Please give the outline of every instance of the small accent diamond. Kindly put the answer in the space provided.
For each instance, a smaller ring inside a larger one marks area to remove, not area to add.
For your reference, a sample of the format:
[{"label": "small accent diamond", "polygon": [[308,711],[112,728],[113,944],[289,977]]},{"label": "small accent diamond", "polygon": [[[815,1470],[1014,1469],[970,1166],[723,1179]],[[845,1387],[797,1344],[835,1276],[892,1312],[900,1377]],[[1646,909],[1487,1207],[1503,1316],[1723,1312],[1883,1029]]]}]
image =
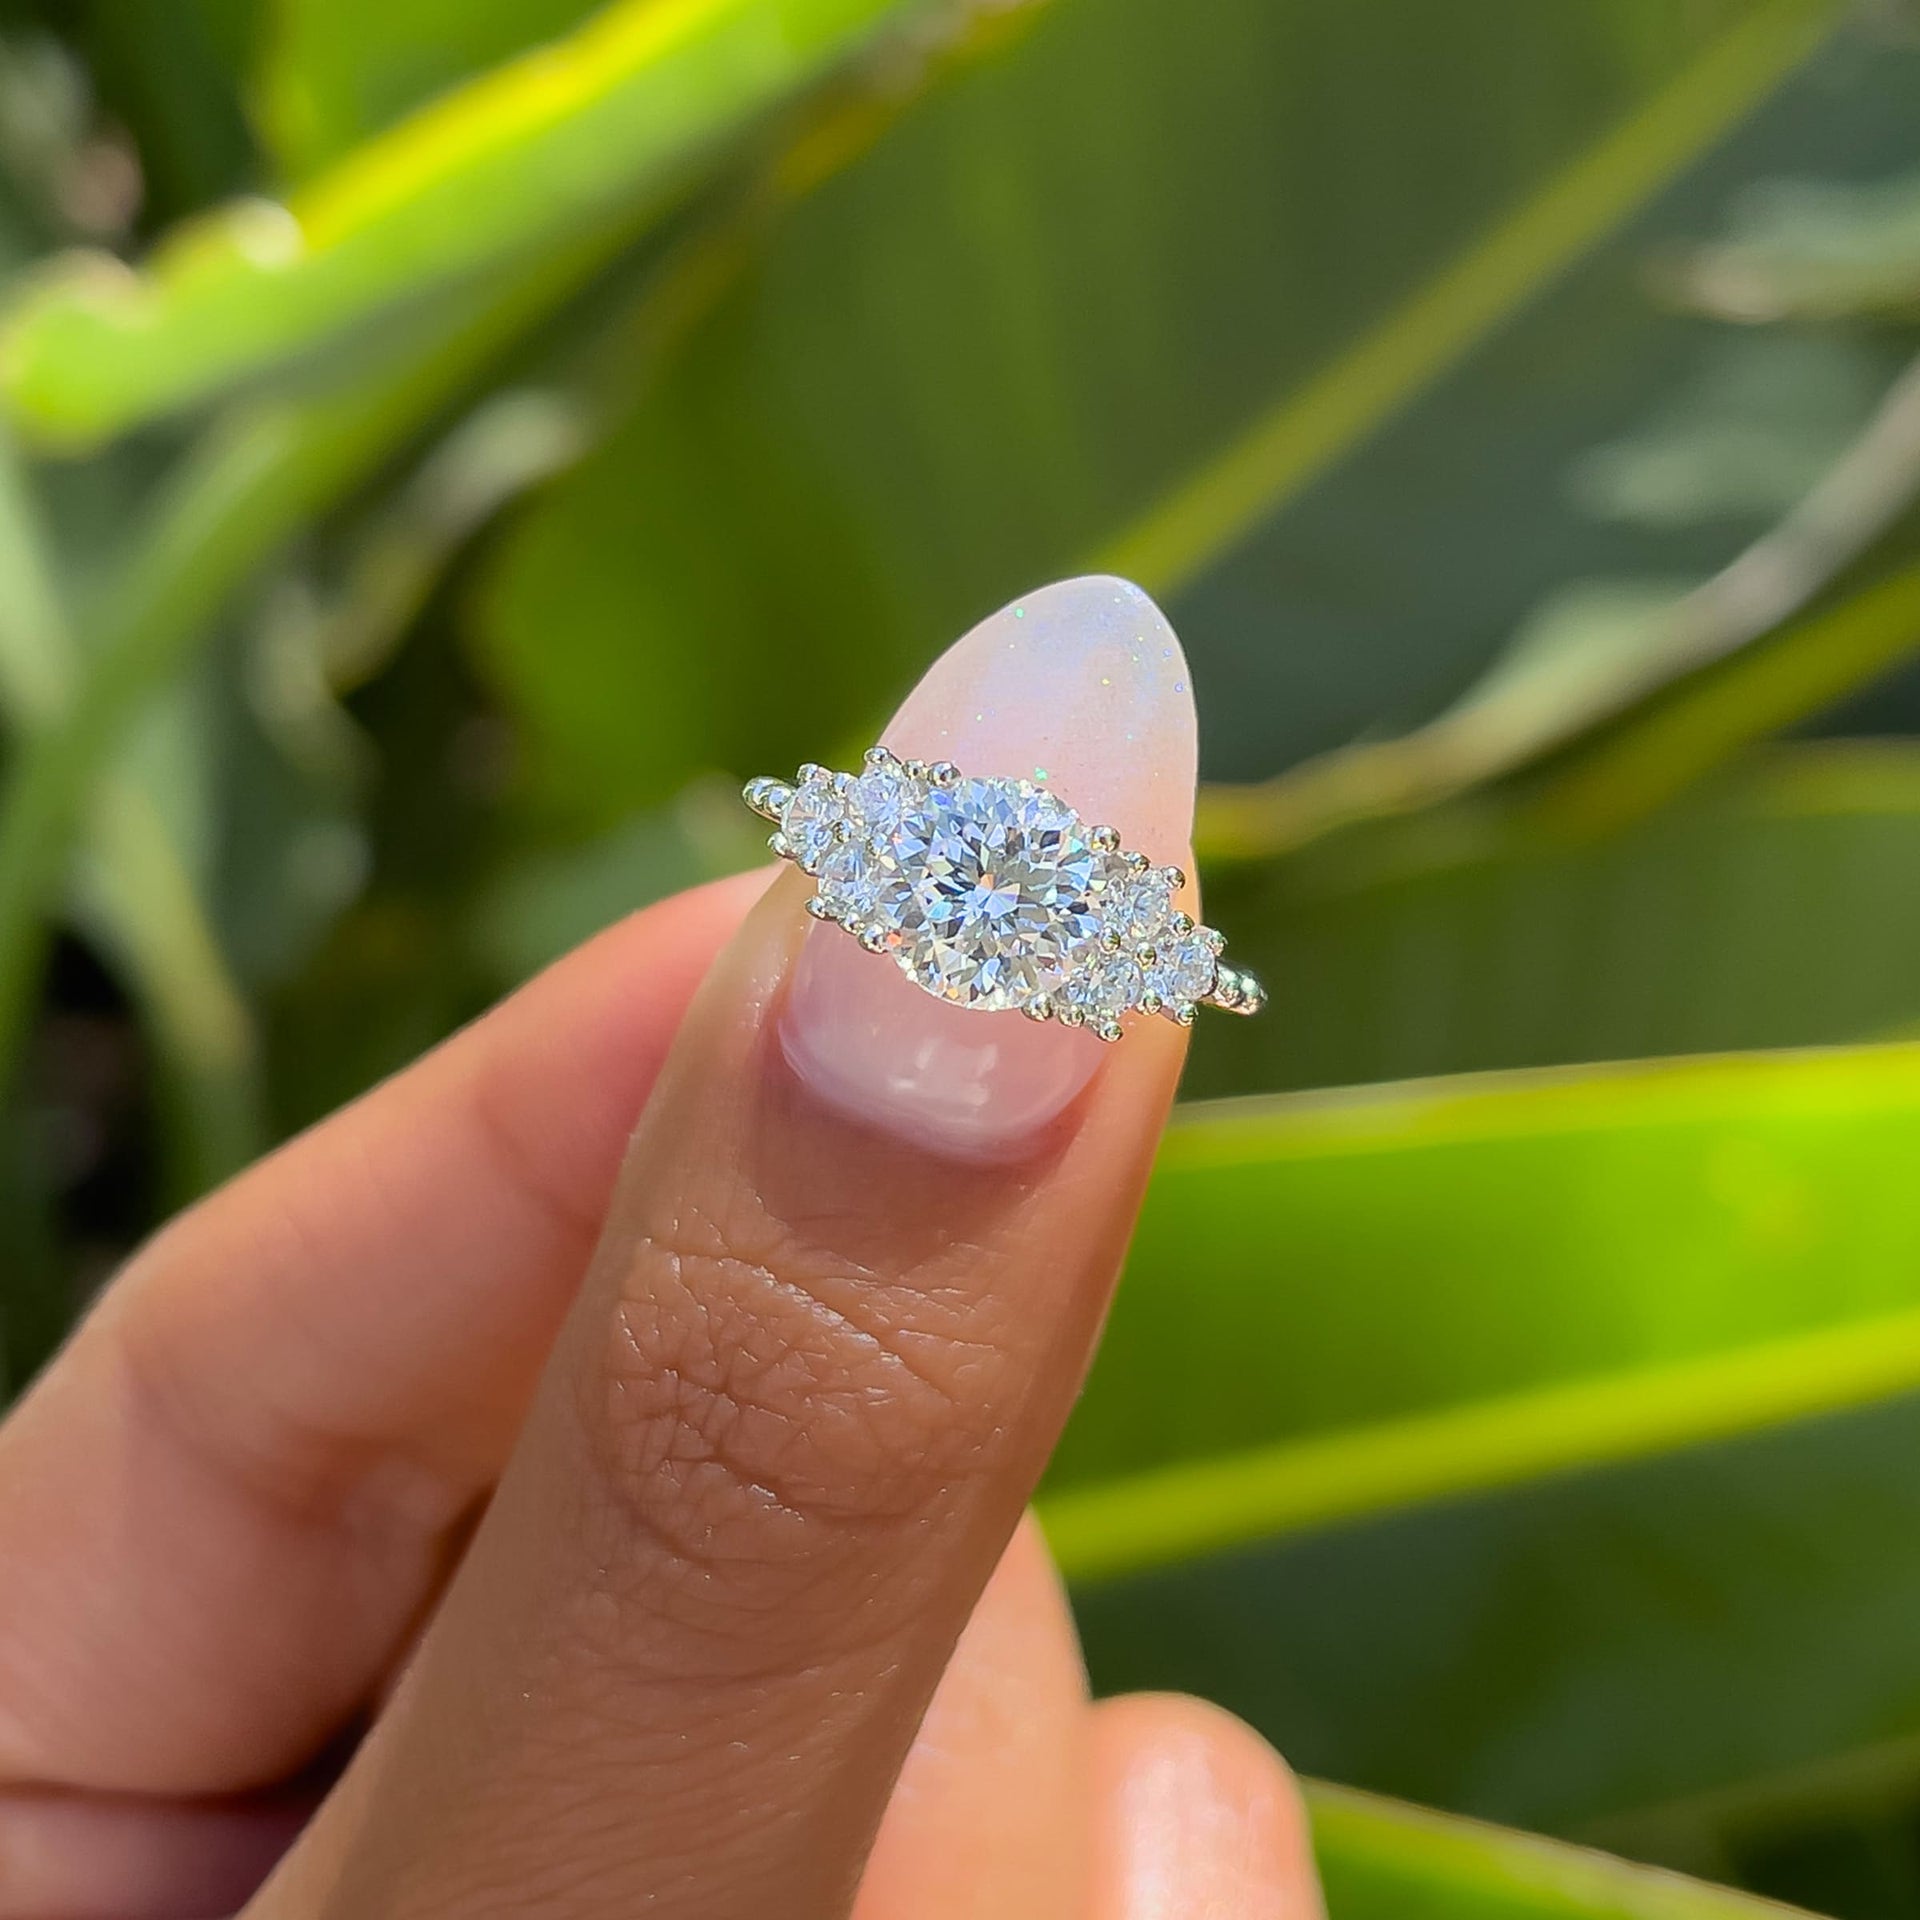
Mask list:
[{"label": "small accent diamond", "polygon": [[808,872],[817,874],[826,855],[835,844],[839,825],[849,819],[854,782],[847,776],[818,769],[795,790],[782,818],[782,827],[796,861]]},{"label": "small accent diamond", "polygon": [[1171,1007],[1194,1004],[1205,998],[1214,988],[1217,966],[1216,949],[1197,932],[1168,943],[1157,952],[1155,964],[1147,971],[1148,988]]},{"label": "small accent diamond", "polygon": [[885,838],[894,832],[904,815],[925,801],[925,784],[911,778],[897,764],[883,763],[868,768],[855,782],[854,805],[866,832]]},{"label": "small accent diamond", "polygon": [[1114,1017],[1135,1007],[1144,986],[1143,970],[1129,954],[1106,954],[1076,972],[1062,991],[1063,1003],[1092,1022]]},{"label": "small accent diamond", "polygon": [[1156,868],[1136,874],[1122,864],[1122,870],[1111,878],[1102,900],[1103,925],[1119,936],[1119,944],[1130,952],[1153,945],[1163,936],[1173,911],[1174,890],[1165,871]]},{"label": "small accent diamond", "polygon": [[822,901],[832,910],[833,917],[855,925],[866,920],[874,910],[885,869],[883,860],[859,837],[832,845],[820,862],[818,894]]}]

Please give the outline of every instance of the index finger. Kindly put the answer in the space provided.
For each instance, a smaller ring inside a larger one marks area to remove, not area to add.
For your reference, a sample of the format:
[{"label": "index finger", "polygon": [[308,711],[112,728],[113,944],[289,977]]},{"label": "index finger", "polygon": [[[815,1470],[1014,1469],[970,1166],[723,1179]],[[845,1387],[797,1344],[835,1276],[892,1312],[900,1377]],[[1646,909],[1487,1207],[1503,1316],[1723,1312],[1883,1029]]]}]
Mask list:
[{"label": "index finger", "polygon": [[[802,910],[808,887],[790,876],[761,902],[696,999],[636,1137],[604,1237],[498,1496],[398,1702],[260,1909],[272,1915],[537,1912],[563,1920],[644,1910],[665,1920],[762,1912],[809,1920],[844,1913],[894,1775],[965,1618],[1015,1524],[1082,1375],[1182,1062],[1180,1028],[1148,1019],[1112,1048],[1085,1033],[942,1004]],[[1068,801],[1160,859],[1185,854],[1195,765],[1185,666],[1164,620],[1138,590],[1104,579],[1055,587],[977,628],[938,665],[889,731],[888,745],[985,774],[1048,775]],[[967,912],[1016,912],[1033,882],[1014,839],[972,879]]]}]

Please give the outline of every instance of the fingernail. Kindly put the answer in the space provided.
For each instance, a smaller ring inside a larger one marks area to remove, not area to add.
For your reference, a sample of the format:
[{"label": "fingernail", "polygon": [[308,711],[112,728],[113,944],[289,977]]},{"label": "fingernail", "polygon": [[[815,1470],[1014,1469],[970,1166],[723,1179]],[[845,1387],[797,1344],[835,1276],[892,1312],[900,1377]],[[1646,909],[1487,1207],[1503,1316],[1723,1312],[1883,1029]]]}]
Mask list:
[{"label": "fingernail", "polygon": [[[970,775],[1024,777],[1060,794],[1088,824],[1109,824],[1157,863],[1187,863],[1198,749],[1188,669],[1171,627],[1144,591],[1112,577],[1086,577],[1049,586],[989,616],[934,663],[884,732],[883,744],[902,757],[952,761]],[[779,1030],[785,1058],[818,1099],[836,1111],[958,1159],[989,1160],[1015,1157],[1078,1096],[1099,1069],[1105,1044],[1088,1032],[945,1003],[907,979],[889,956],[868,954],[841,929],[824,924],[810,928],[797,959]]]}]

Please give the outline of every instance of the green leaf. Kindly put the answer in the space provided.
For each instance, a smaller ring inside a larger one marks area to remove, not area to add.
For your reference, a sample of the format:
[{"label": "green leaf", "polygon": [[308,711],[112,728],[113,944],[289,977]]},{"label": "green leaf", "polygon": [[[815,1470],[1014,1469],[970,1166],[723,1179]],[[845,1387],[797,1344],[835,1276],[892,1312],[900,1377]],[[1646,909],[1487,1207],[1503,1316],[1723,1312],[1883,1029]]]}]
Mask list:
[{"label": "green leaf", "polygon": [[9,435],[0,428],[0,706],[15,725],[37,721],[54,713],[67,697],[78,669],[43,516],[28,474]]},{"label": "green leaf", "polygon": [[1836,599],[1594,740],[1551,773],[1528,802],[1530,816],[1551,830],[1583,838],[1599,837],[1645,817],[1751,745],[1805,721],[1879,678],[1920,645],[1920,566],[1911,565]]},{"label": "green leaf", "polygon": [[159,1099],[169,1124],[161,1137],[166,1191],[183,1205],[237,1172],[270,1145],[261,1108],[257,1032],[205,911],[201,889],[151,792],[133,775],[113,774],[101,782],[77,865],[77,916],[103,954],[115,963],[139,1003],[156,1055]]},{"label": "green leaf", "polygon": [[738,789],[723,780],[688,788],[671,807],[638,815],[609,832],[579,845],[526,851],[509,861],[480,897],[474,917],[473,942],[477,959],[495,983],[518,983],[643,903],[764,860],[765,836],[742,818]]},{"label": "green leaf", "polygon": [[[1055,1463],[1045,1517],[1067,1572],[1103,1576],[1243,1540],[1677,1445],[1920,1388],[1920,1229],[1897,1171],[1920,1142],[1920,1046],[1736,1057],[1483,1082],[1441,1082],[1184,1109],[1163,1150],[1127,1274],[1087,1395]],[[1235,1349],[1262,1356],[1241,1376],[1219,1365]]]},{"label": "green leaf", "polygon": [[[1208,914],[1274,993],[1275,1016],[1224,1031],[1197,1028],[1187,1088],[1198,1095],[1359,1083],[1429,1074],[1683,1052],[1851,1041],[1885,1035],[1920,1017],[1920,898],[1902,879],[1920,860],[1920,757],[1906,741],[1776,747],[1682,806],[1608,834],[1574,832],[1562,816],[1573,800],[1482,802],[1349,832],[1278,863],[1231,868],[1208,879]],[[1841,632],[1826,629],[1808,650],[1775,663],[1789,692],[1848,659]],[[1920,612],[1911,581],[1896,588],[1907,614]],[[1912,628],[1880,620],[1874,633],[1904,636]],[[1703,711],[1698,724],[1726,738],[1721,722]]]},{"label": "green leaf", "polygon": [[1721,520],[1770,520],[1792,508],[1870,422],[1886,383],[1882,352],[1873,344],[1842,334],[1806,335],[1774,330],[1731,333],[1706,359],[1693,384],[1668,403],[1655,421],[1588,452],[1571,475],[1576,498],[1591,512],[1608,520],[1661,529]]},{"label": "green leaf", "polygon": [[[1427,807],[1526,767],[1678,684],[1749,652],[1803,609],[1888,535],[1920,490],[1920,362],[1913,362],[1894,380],[1864,427],[1777,524],[1698,585],[1607,580],[1563,586],[1539,609],[1475,684],[1434,720],[1400,737],[1342,747],[1255,785],[1214,787],[1202,794],[1194,841],[1200,854],[1241,858],[1287,851],[1349,822]],[[1847,639],[1840,648],[1809,646],[1802,635],[1753,676],[1775,699],[1796,678],[1830,697],[1860,677],[1863,636],[1870,669],[1916,644],[1882,597],[1868,597],[1863,621],[1835,622]],[[1827,663],[1782,675],[1777,660],[1786,654]]]},{"label": "green leaf", "polygon": [[309,175],[454,85],[578,26],[600,0],[280,0],[257,91],[266,135],[284,171],[296,178]]},{"label": "green leaf", "polygon": [[1767,1789],[1778,1838],[1788,1782],[1920,1734],[1920,1482],[1920,1233],[1907,1172],[1920,1145],[1920,1047],[1887,1046],[1426,1084],[1187,1110],[1169,1137],[1101,1353],[1043,1496],[1042,1518],[1069,1577],[1097,1684],[1194,1687],[1246,1713],[1306,1770],[1517,1824],[1611,1839],[1711,1867],[1741,1826],[1740,1795]]},{"label": "green leaf", "polygon": [[[71,879],[77,911],[101,952],[114,960],[141,1008],[173,1119],[174,1193],[188,1199],[251,1159],[265,1144],[255,1082],[255,1034],[204,909],[204,872],[196,872],[188,846],[194,837],[161,803],[196,775],[191,742],[169,767],[123,751],[106,769],[94,794]],[[17,737],[34,738],[61,725],[85,672],[65,603],[50,535],[28,476],[5,443],[0,443],[0,711]],[[43,1314],[55,1332],[65,1316],[65,1303]],[[16,1344],[23,1364],[32,1346],[23,1336]]]},{"label": "green leaf", "polygon": [[1101,554],[1100,565],[1172,589],[1194,576],[1476,342],[1696,156],[1810,48],[1819,11],[1761,8],[1512,213],[1302,389],[1256,421],[1200,472],[1128,527]]},{"label": "green leaf", "polygon": [[1920,174],[1872,181],[1776,180],[1747,190],[1723,239],[1685,255],[1672,272],[1675,287],[1703,311],[1746,323],[1787,318],[1824,319],[1860,314],[1911,314],[1920,304]]},{"label": "green leaf", "polygon": [[209,643],[232,594],[252,579],[279,546],[384,462],[463,391],[500,352],[572,295],[631,235],[620,223],[553,250],[514,280],[494,284],[483,297],[427,311],[358,372],[350,393],[329,388],[262,400],[220,419],[170,474],[81,651],[87,666],[61,710],[27,736],[0,789],[0,1081],[14,1067],[46,943],[46,918],[93,786],[149,703],[187,672]]},{"label": "green leaf", "polygon": [[177,229],[138,276],[103,255],[80,255],[34,284],[13,315],[0,350],[0,382],[18,418],[48,438],[84,443],[214,392],[426,293],[663,192],[713,144],[853,51],[898,0],[619,0],[561,44],[522,56],[433,105],[355,153],[284,206],[246,202]]},{"label": "green leaf", "polygon": [[1330,1920],[1580,1920],[1784,1920],[1788,1911],[1731,1891],[1583,1850],[1318,1782],[1306,1782],[1305,1792]]},{"label": "green leaf", "polygon": [[[1920,1398],[1911,1394],[1845,1414],[1266,1539],[1119,1578],[1078,1582],[1073,1602],[1098,1690],[1191,1689],[1241,1712],[1308,1772],[1727,1879],[1750,1850],[1778,1849],[1871,1808],[1911,1804],[1920,1782],[1920,1497],[1911,1468],[1920,1446]],[[1236,1331],[1234,1351],[1273,1360]]]},{"label": "green leaf", "polygon": [[[1333,10],[1211,0],[1176,16],[1146,0],[1065,0],[997,54],[960,65],[739,255],[607,445],[521,522],[479,606],[483,657],[531,734],[541,793],[598,823],[663,799],[695,771],[819,752],[818,728],[884,705],[933,641],[1038,580],[1116,558],[1161,592],[1233,548],[1638,208],[1759,99],[1820,37],[1820,6],[1718,4],[1688,14],[1634,3],[1542,9],[1499,0],[1460,16],[1397,0]],[[754,691],[768,674],[783,688],[777,712]]]}]

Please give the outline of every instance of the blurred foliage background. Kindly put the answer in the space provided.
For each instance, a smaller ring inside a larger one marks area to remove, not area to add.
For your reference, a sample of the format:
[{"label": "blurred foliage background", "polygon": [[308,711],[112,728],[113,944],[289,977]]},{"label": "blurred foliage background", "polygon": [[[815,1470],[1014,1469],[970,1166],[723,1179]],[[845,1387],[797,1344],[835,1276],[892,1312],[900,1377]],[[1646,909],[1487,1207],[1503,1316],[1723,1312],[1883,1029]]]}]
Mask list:
[{"label": "blurred foliage background", "polygon": [[0,1072],[0,1362],[17,1389],[116,1259],[164,1213],[413,1055],[569,944],[637,903],[757,857],[738,777],[865,741],[926,656],[978,616],[1048,577],[1111,568],[1167,604],[1195,663],[1206,779],[1199,838],[1210,902],[1277,999],[1254,1028],[1203,1029],[1107,1345],[1044,1498],[1099,1684],[1192,1686],[1247,1713],[1311,1773],[1334,1914],[1743,1914],[1747,1898],[1565,1848],[1570,1840],[1858,1920],[1920,1915],[1920,532],[1920,19],[1903,0],[1185,0],[7,0],[0,8]]}]

